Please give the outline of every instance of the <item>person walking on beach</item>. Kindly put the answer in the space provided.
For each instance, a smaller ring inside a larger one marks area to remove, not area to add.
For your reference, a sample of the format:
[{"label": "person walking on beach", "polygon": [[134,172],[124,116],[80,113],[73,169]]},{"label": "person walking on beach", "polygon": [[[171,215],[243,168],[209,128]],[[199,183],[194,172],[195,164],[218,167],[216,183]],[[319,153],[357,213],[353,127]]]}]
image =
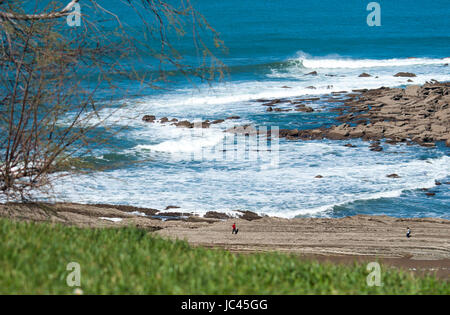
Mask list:
[{"label": "person walking on beach", "polygon": [[406,237],[409,238],[411,237],[411,231],[409,227],[407,227],[407,230]]},{"label": "person walking on beach", "polygon": [[232,228],[232,234],[237,234],[238,233],[238,229],[236,227],[236,223],[233,223]]}]

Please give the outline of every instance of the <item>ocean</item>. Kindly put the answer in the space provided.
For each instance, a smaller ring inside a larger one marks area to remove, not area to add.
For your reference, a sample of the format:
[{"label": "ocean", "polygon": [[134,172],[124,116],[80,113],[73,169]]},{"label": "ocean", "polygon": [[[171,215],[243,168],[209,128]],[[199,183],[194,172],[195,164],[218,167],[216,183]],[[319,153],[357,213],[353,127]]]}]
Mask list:
[{"label": "ocean", "polygon": [[[287,112],[268,112],[256,99],[322,97],[334,92],[366,88],[403,87],[409,84],[422,84],[433,79],[440,81],[450,80],[450,38],[449,0],[422,1],[412,0],[378,1],[381,7],[381,26],[369,27],[366,22],[368,1],[227,0],[223,1],[198,0],[193,3],[220,35],[227,48],[227,52],[218,51],[217,55],[229,69],[222,81],[207,83],[175,75],[163,90],[139,89],[135,82],[119,81],[119,85],[132,92],[116,97],[115,102],[127,105],[112,113],[111,126],[119,125],[127,128],[112,137],[110,145],[96,149],[89,158],[103,167],[92,174],[72,176],[59,181],[54,187],[55,197],[50,200],[86,203],[123,204],[164,210],[169,205],[181,207],[175,211],[203,214],[208,211],[231,212],[238,209],[287,218],[303,216],[320,217],[341,217],[358,214],[385,215],[400,217],[437,217],[450,219],[450,184],[435,186],[435,181],[450,182],[450,148],[439,142],[435,148],[383,144],[384,152],[369,151],[369,143],[361,140],[343,141],[292,141],[281,139],[269,150],[258,152],[258,143],[243,139],[232,139],[223,131],[235,125],[252,124],[259,127],[304,129],[333,124],[336,114],[330,110],[335,104],[319,101],[312,103],[313,113]],[[183,120],[212,120],[235,116],[240,118],[195,131],[166,124],[143,122],[141,118],[146,114]],[[187,34],[178,47],[187,62],[196,63],[196,52]],[[412,83],[393,74],[401,71],[416,73]],[[133,28],[131,13],[124,11],[120,17]],[[130,60],[138,69],[151,59]],[[111,11],[121,3],[116,0],[107,2]],[[236,148],[243,140],[247,149],[242,154]],[[422,187],[436,193],[434,197],[425,196]],[[400,174],[398,179],[386,178],[391,173]],[[248,156],[255,151],[261,155],[256,159]],[[224,151],[237,152],[223,158]],[[363,72],[369,73],[372,77],[358,77]],[[356,148],[344,147],[350,141]],[[317,76],[304,74],[317,71]],[[102,94],[109,97],[107,89]]]}]

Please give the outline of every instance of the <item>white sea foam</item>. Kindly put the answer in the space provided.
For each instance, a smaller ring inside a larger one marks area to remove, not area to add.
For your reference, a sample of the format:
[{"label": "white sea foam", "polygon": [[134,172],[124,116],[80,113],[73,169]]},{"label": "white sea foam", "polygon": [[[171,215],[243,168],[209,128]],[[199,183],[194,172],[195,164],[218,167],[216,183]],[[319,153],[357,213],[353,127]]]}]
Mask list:
[{"label": "white sea foam", "polygon": [[301,56],[292,60],[294,62],[300,62],[304,67],[312,69],[363,69],[381,67],[392,67],[390,68],[399,67],[425,65],[443,65],[450,62],[450,58],[435,59],[431,58],[404,58],[382,59],[363,59],[341,58],[326,58],[328,57],[318,58]]},{"label": "white sea foam", "polygon": [[[283,217],[293,217],[299,215],[316,215],[327,212],[334,206],[361,200],[398,197],[403,191],[434,186],[434,180],[444,179],[450,172],[450,157],[444,156],[438,158],[423,160],[412,157],[414,148],[401,148],[401,150],[410,150],[407,155],[374,154],[369,149],[367,144],[358,143],[358,150],[345,147],[338,143],[326,142],[316,142],[294,143],[280,143],[282,154],[279,168],[262,168],[254,163],[227,164],[226,162],[212,163],[202,162],[202,167],[172,168],[156,168],[152,166],[98,173],[93,176],[83,176],[62,180],[55,188],[61,200],[95,203],[105,202],[163,209],[168,205],[177,205],[181,207],[180,211],[203,214],[207,211],[227,211],[242,209]],[[400,178],[394,179],[385,176],[392,173],[400,174]],[[314,178],[318,174],[323,175],[322,179]]]}]

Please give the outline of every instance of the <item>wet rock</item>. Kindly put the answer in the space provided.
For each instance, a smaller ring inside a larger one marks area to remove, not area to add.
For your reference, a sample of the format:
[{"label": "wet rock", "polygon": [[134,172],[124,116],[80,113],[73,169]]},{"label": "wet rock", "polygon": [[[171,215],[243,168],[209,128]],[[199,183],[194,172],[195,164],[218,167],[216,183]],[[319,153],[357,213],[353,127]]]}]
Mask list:
[{"label": "wet rock", "polygon": [[166,117],[162,117],[164,118],[161,118],[159,122],[161,123],[165,123],[169,121],[170,120]]},{"label": "wet rock", "polygon": [[347,147],[354,148],[358,146],[348,143],[343,146]]},{"label": "wet rock", "polygon": [[318,175],[314,177],[318,179],[320,179],[324,177],[322,175]]},{"label": "wet rock", "polygon": [[442,185],[442,183],[438,181],[435,181],[435,185],[440,186],[438,185]]},{"label": "wet rock", "polygon": [[429,196],[433,196],[437,195],[433,192],[428,192],[426,193],[425,194],[425,195]]},{"label": "wet rock", "polygon": [[[258,133],[257,129],[254,126],[250,125],[245,125],[241,126],[235,126],[226,130],[226,132],[243,135],[249,136],[250,135],[257,135]],[[280,132],[281,134],[281,129]]]},{"label": "wet rock", "polygon": [[177,206],[170,205],[166,207],[165,210],[173,209],[177,209],[181,207]]},{"label": "wet rock", "polygon": [[274,111],[279,112],[288,112],[292,110],[290,109],[285,109],[279,108],[275,108]]},{"label": "wet rock", "polygon": [[361,77],[371,77],[371,75],[367,73],[363,72],[365,73],[362,73],[358,76]]},{"label": "wet rock", "polygon": [[211,124],[217,124],[222,123],[226,120],[222,119],[218,119],[213,121],[212,120]]},{"label": "wet rock", "polygon": [[288,86],[283,86],[281,88],[288,89],[292,88]]},{"label": "wet rock", "polygon": [[262,218],[262,217],[255,213],[250,211],[248,211],[236,210],[242,214],[238,216],[240,217],[238,218],[243,219],[249,221],[257,220]]},{"label": "wet rock", "polygon": [[227,117],[226,120],[231,120],[240,119],[240,116],[229,116],[231,117]]},{"label": "wet rock", "polygon": [[313,71],[304,75],[310,75],[317,76],[318,75],[317,71]]},{"label": "wet rock", "polygon": [[401,177],[397,174],[393,173],[394,174],[390,174],[385,177],[392,178],[399,178]]},{"label": "wet rock", "polygon": [[306,89],[315,89],[317,88],[313,86],[310,86],[306,87]]},{"label": "wet rock", "polygon": [[228,214],[212,211],[208,211],[204,216],[204,218],[209,218],[216,219],[225,220],[230,218],[230,216],[226,215]]},{"label": "wet rock", "polygon": [[272,112],[273,110],[273,108],[272,107],[268,107],[266,111],[268,112]]},{"label": "wet rock", "polygon": [[300,105],[296,106],[296,107],[295,111],[300,112],[314,112],[314,109],[312,107],[306,106],[302,104],[303,105]]},{"label": "wet rock", "polygon": [[413,73],[405,72],[398,72],[398,73],[393,76],[396,77],[415,77],[417,76]]},{"label": "wet rock", "polygon": [[153,123],[155,121],[156,117],[153,115],[145,115],[145,117],[144,115],[142,119],[144,122],[148,122]]},{"label": "wet rock", "polygon": [[194,124],[186,120],[182,121],[180,121],[175,123],[176,127],[181,128],[193,128],[194,126]]}]

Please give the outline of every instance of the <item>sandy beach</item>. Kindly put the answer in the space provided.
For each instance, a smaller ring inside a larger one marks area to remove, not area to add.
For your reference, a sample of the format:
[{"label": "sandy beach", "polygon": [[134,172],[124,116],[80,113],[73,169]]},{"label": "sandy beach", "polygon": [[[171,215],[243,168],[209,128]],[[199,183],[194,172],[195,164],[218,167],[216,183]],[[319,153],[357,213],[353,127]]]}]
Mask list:
[{"label": "sandy beach", "polygon": [[[0,205],[0,216],[12,219],[59,223],[92,228],[111,228],[129,226],[134,226],[167,238],[187,240],[191,245],[212,248],[219,248],[238,253],[248,253],[273,251],[296,254],[304,258],[337,263],[348,263],[379,260],[388,265],[420,273],[432,272],[445,279],[450,278],[450,221],[436,218],[396,218],[384,216],[357,216],[341,218],[309,218],[287,219],[272,217],[258,218],[247,216],[250,220],[240,218],[234,219],[218,219],[193,216],[180,218],[177,213],[172,213],[174,219],[159,219],[157,210],[122,206],[66,204],[62,203],[54,205],[22,205],[18,204]],[[240,232],[236,235],[231,235],[231,227],[235,222]],[[405,235],[407,226],[412,229],[412,237],[407,239]]]}]

